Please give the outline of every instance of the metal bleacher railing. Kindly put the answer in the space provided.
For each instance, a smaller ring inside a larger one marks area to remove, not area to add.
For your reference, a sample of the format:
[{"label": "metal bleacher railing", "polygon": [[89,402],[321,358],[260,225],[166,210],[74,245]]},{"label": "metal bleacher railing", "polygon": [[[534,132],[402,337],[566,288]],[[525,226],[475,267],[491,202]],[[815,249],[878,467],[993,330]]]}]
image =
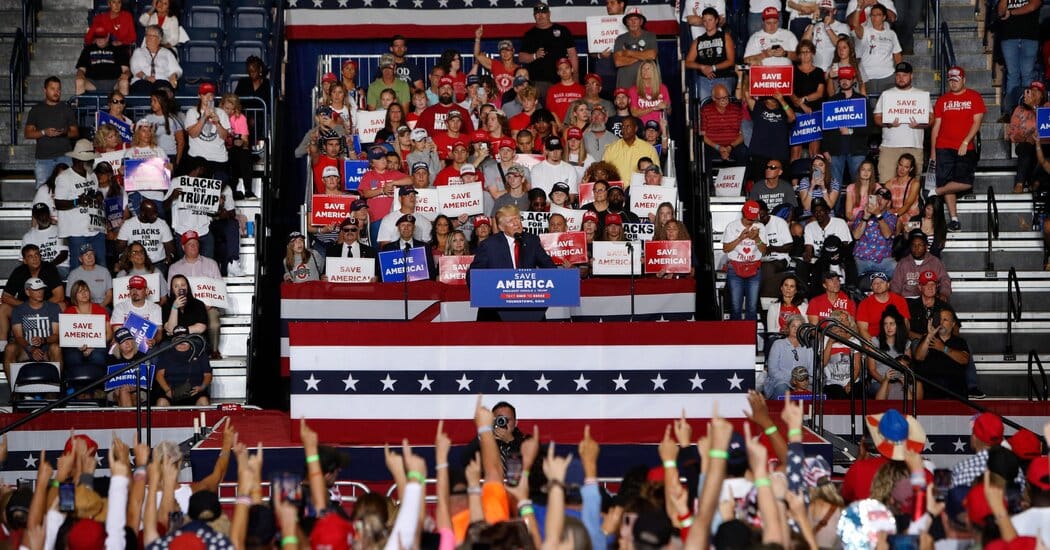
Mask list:
[{"label": "metal bleacher railing", "polygon": [[18,140],[18,115],[24,110],[25,102],[25,91],[23,83],[29,72],[29,42],[23,28],[18,28],[15,33],[13,46],[9,64],[9,82],[10,104],[8,115],[9,121],[10,143],[15,144]]}]

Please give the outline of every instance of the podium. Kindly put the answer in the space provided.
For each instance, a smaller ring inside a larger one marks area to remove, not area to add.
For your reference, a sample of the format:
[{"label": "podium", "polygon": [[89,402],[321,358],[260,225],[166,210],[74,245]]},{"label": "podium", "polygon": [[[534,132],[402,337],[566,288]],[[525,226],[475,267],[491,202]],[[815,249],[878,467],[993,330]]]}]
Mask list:
[{"label": "podium", "polygon": [[470,300],[471,306],[478,308],[478,321],[544,321],[547,307],[580,307],[580,280],[578,270],[554,269],[476,269],[469,272]]}]

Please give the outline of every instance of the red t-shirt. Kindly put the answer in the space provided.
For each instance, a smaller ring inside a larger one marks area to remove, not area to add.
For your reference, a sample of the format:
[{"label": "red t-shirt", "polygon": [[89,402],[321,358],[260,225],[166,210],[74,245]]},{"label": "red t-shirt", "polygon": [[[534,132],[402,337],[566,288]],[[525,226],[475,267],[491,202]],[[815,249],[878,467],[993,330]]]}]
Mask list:
[{"label": "red t-shirt", "polygon": [[[974,115],[986,113],[986,107],[980,94],[971,89],[964,89],[960,94],[948,93],[942,96],[936,101],[934,117],[941,120],[938,136],[935,145],[935,149],[950,149],[957,150],[972,126]],[[974,145],[972,141],[968,144],[968,150],[974,150]]]},{"label": "red t-shirt", "polygon": [[846,294],[840,291],[837,296],[836,300],[832,303],[825,292],[811,300],[807,309],[807,316],[815,316],[819,319],[827,318],[833,310],[841,309],[846,311],[852,316],[856,316],[856,306]]},{"label": "red t-shirt", "polygon": [[583,98],[585,94],[585,88],[578,83],[564,84],[560,82],[549,87],[544,104],[546,108],[554,114],[556,120],[560,121],[564,120],[567,112],[573,102]]},{"label": "red t-shirt", "polygon": [[456,136],[452,137],[445,131],[436,131],[431,134],[431,137],[437,148],[437,152],[440,159],[444,160],[448,157],[452,150],[452,144],[456,141],[462,141],[465,143],[469,143],[469,138],[461,132]]},{"label": "red t-shirt", "polygon": [[453,88],[456,103],[463,102],[466,97],[466,91],[467,87],[466,82],[466,73],[461,71],[455,75],[446,75],[453,80]]},{"label": "red t-shirt", "polygon": [[[491,74],[496,83],[498,90],[503,94],[510,90],[513,86],[513,75],[511,71],[507,69],[501,59],[493,59],[491,65]],[[490,98],[493,99],[500,99],[498,98]]]},{"label": "red t-shirt", "polygon": [[420,114],[417,126],[426,129],[431,136],[438,130],[446,131],[445,120],[449,111],[456,110],[460,112],[463,123],[461,133],[468,134],[474,131],[473,124],[470,113],[459,105],[454,103],[447,105],[438,103],[429,107]]},{"label": "red t-shirt", "polygon": [[510,118],[509,123],[511,131],[515,133],[524,129],[527,129],[531,124],[531,113],[522,112]]},{"label": "red t-shirt", "polygon": [[340,179],[345,181],[343,177],[343,159],[330,157],[324,154],[320,154],[313,166],[313,181],[315,194],[322,194],[326,191],[322,176],[324,168],[331,166],[335,166],[339,169],[340,175]]},{"label": "red t-shirt", "polygon": [[[389,170],[381,173],[370,169],[363,176],[358,189],[380,189],[388,182],[405,177],[407,176],[401,172]],[[368,205],[370,214],[373,220],[377,220],[387,215],[391,210],[394,199],[396,193],[389,195],[380,195],[368,199]]]},{"label": "red t-shirt", "polygon": [[841,495],[847,504],[858,500],[866,499],[870,496],[871,482],[876,472],[884,464],[889,460],[881,456],[877,456],[857,461],[847,470],[841,488]]},{"label": "red t-shirt", "polygon": [[112,18],[111,13],[108,11],[96,15],[92,20],[84,39],[85,44],[92,42],[93,38],[93,30],[100,27],[105,29],[112,40],[121,42],[125,46],[135,46],[137,42],[136,30],[134,21],[131,13],[123,9],[116,18]]},{"label": "red t-shirt", "polygon": [[[910,319],[908,305],[905,299],[899,294],[889,291],[889,299],[886,303],[882,303],[877,300],[874,295],[869,296],[862,301],[857,308],[856,321],[869,323],[867,329],[869,334],[873,337],[877,337],[881,331],[881,320],[884,310],[890,305],[894,305],[907,322]],[[906,334],[905,327],[898,327],[898,334]]]},{"label": "red t-shirt", "polygon": [[786,332],[787,324],[787,318],[793,315],[800,315],[801,313],[800,309],[794,305],[786,303],[781,303],[779,312],[778,325],[777,330],[781,332]]},{"label": "red t-shirt", "polygon": [[437,173],[433,186],[438,187],[448,185],[455,185],[462,184],[463,182],[460,176],[460,172],[459,168],[453,165],[451,165],[444,168]]},{"label": "red t-shirt", "polygon": [[[92,302],[90,315],[104,315],[106,319],[106,324],[109,325],[109,312],[102,306],[96,303]],[[66,308],[63,313],[68,314],[78,314],[80,313],[75,306],[71,305]]]}]

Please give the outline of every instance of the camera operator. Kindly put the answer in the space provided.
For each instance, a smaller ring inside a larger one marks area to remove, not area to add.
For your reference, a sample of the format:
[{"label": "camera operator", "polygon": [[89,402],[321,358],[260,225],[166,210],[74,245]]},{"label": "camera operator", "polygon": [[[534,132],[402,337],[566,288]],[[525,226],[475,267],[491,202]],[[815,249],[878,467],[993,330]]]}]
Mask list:
[{"label": "camera operator", "polygon": [[[517,462],[519,475],[521,463],[521,443],[530,437],[518,429],[517,423],[516,410],[511,404],[501,401],[492,407],[494,418],[492,429],[499,450],[504,472],[508,472],[508,478],[513,474],[512,469],[508,469],[508,460]],[[464,466],[472,460],[476,453],[480,452],[480,440],[476,436],[467,446],[461,456],[461,460]]]}]

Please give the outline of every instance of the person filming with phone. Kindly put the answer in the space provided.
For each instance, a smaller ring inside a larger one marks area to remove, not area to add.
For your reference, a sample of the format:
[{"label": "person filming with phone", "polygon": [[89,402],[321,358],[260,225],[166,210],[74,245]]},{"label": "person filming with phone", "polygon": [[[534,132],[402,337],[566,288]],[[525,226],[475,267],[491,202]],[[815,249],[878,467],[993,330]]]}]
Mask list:
[{"label": "person filming with phone", "polygon": [[[917,372],[942,387],[960,396],[967,396],[966,378],[965,373],[970,355],[967,342],[957,334],[959,324],[957,314],[949,305],[936,311],[927,322],[927,333],[919,342],[915,352],[915,358],[918,362]],[[925,399],[940,399],[948,397],[939,388],[928,387],[925,392]]]},{"label": "person filming with phone", "polygon": [[[507,402],[502,401],[492,406],[492,412],[494,416],[492,431],[496,441],[504,471],[509,478],[521,475],[521,444],[531,436],[519,430],[517,420],[515,407]],[[480,450],[480,438],[475,437],[467,446],[461,455],[464,465],[470,462]],[[514,465],[518,465],[515,474],[515,470]]]}]

